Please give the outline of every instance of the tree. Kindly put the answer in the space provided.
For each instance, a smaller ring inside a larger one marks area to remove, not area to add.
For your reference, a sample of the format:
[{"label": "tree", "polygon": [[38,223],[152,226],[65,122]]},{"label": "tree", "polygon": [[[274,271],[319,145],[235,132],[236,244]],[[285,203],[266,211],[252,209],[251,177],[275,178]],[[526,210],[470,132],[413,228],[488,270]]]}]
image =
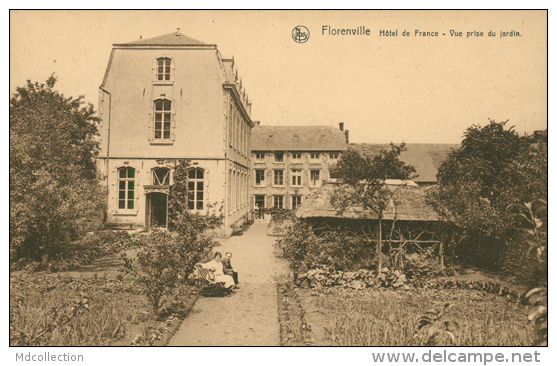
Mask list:
[{"label": "tree", "polygon": [[34,260],[41,260],[54,256],[64,256],[68,244],[102,223],[104,203],[104,194],[99,182],[95,160],[98,150],[98,144],[96,140],[98,119],[93,116],[95,112],[91,104],[85,105],[82,95],[76,99],[65,97],[53,89],[57,79],[52,75],[44,84],[28,81],[26,86],[18,88],[10,100],[9,114],[10,144],[10,251],[11,259],[28,258]]},{"label": "tree", "polygon": [[460,148],[451,152],[439,169],[438,178],[438,190],[433,197],[441,211],[449,213],[448,217],[457,228],[462,241],[460,249],[461,255],[473,260],[479,265],[497,265],[496,257],[502,259],[508,248],[508,243],[517,236],[516,222],[507,218],[508,214],[507,208],[514,203],[530,202],[547,196],[547,151],[543,149],[532,149],[530,138],[519,136],[512,128],[506,128],[507,122],[496,122],[491,120],[487,126],[473,125],[467,129]]},{"label": "tree", "polygon": [[391,143],[389,150],[382,149],[376,156],[363,156],[355,150],[348,150],[341,157],[336,165],[331,171],[331,177],[340,179],[350,187],[350,189],[339,188],[332,197],[332,203],[341,210],[354,205],[362,205],[364,209],[370,209],[378,215],[378,232],[377,249],[378,269],[381,273],[382,263],[382,220],[384,212],[396,191],[392,191],[386,188],[383,182],[387,179],[396,179],[407,180],[415,177],[416,171],[414,167],[399,160],[400,153],[405,150],[404,142],[399,146]]}]

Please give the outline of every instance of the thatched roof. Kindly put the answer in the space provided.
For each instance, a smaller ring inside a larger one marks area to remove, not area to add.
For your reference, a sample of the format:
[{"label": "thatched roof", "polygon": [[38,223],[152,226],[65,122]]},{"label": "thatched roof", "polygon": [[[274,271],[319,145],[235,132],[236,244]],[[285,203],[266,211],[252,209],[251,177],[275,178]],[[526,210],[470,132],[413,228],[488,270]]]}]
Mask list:
[{"label": "thatched roof", "polygon": [[[389,180],[385,182],[384,187],[394,193],[393,198],[397,203],[396,210],[392,199],[383,215],[383,220],[391,220],[395,219],[399,221],[442,221],[443,219],[426,200],[427,192],[412,181]],[[336,190],[349,190],[353,189],[346,185],[342,185],[334,183],[327,183],[314,193],[306,198],[306,199],[295,211],[295,215],[300,218],[324,217],[335,218],[362,219],[378,219],[378,214],[371,210],[364,210],[361,205],[355,205],[342,209],[333,206],[331,199]]]}]

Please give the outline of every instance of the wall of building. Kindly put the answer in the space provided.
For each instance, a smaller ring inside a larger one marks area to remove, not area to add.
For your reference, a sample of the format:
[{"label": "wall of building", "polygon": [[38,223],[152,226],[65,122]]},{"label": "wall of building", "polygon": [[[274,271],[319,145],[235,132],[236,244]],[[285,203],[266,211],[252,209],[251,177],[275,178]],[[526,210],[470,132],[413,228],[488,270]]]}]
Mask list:
[{"label": "wall of building", "polygon": [[[293,159],[292,152],[283,152],[283,163],[275,161],[275,152],[260,152],[254,151],[252,154],[252,175],[250,183],[252,187],[251,195],[252,207],[255,207],[255,196],[260,195],[265,195],[265,208],[274,207],[274,196],[283,196],[283,208],[292,208],[292,196],[302,196],[301,202],[316,189],[320,187],[323,181],[329,179],[329,167],[335,163],[338,159],[331,159],[329,151],[319,152],[319,159],[310,159],[310,152],[300,152],[302,155],[301,159]],[[292,170],[302,170],[302,182],[301,186],[292,186]],[[283,170],[283,186],[278,186],[274,184],[274,170]],[[265,170],[265,182],[261,185],[256,185],[256,170]],[[320,171],[320,179],[315,186],[310,178],[312,169]],[[256,159],[257,153],[265,153],[264,161]],[[335,152],[339,157],[341,152]]]},{"label": "wall of building", "polygon": [[[223,76],[217,58],[215,49],[190,50],[152,49],[115,49],[104,88],[111,94],[101,93],[100,104],[102,122],[101,129],[101,158],[109,148],[110,157],[163,158],[179,158],[183,157],[202,158],[224,158],[225,111],[226,96],[222,86]],[[162,143],[152,138],[154,100],[162,98],[172,101],[173,124],[172,129],[173,138],[171,143]],[[172,81],[156,81],[156,61],[157,57],[170,57],[172,61]],[[110,146],[108,149],[109,136],[110,132]]]},{"label": "wall of building", "polygon": [[[215,48],[203,46],[198,49],[146,49],[115,48],[112,53],[107,74],[99,95],[100,139],[99,170],[106,178],[105,183],[109,189],[107,200],[107,222],[115,225],[143,227],[146,221],[146,185],[152,185],[152,169],[164,165],[173,166],[172,159],[190,158],[192,166],[205,169],[203,214],[209,205],[214,205],[211,210],[224,218],[223,235],[230,235],[232,225],[240,226],[247,218],[250,211],[249,198],[249,131],[252,125],[248,114],[251,108],[235,80],[225,79],[225,71]],[[154,102],[158,98],[172,101],[172,138],[168,140],[154,139]],[[119,209],[118,204],[118,168],[125,166],[134,167],[136,174],[134,181],[134,209]],[[161,57],[171,58],[171,81],[156,81],[156,60]],[[227,88],[222,85],[231,82]]]}]

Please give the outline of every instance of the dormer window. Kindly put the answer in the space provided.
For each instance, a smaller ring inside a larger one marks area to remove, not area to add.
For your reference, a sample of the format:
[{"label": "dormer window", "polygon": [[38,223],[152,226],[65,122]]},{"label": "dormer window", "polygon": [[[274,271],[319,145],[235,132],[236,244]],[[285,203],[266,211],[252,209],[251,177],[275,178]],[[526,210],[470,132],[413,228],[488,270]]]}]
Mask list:
[{"label": "dormer window", "polygon": [[157,80],[162,81],[170,81],[171,71],[171,59],[169,58],[158,58],[157,61]]}]

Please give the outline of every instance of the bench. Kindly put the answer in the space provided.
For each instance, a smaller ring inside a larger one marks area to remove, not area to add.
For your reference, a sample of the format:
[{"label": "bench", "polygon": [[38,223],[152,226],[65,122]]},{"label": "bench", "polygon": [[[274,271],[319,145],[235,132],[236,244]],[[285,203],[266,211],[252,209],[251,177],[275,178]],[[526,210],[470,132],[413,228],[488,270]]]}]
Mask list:
[{"label": "bench", "polygon": [[194,277],[197,288],[198,287],[200,295],[207,297],[212,297],[225,296],[225,289],[222,282],[213,283],[206,279],[209,272],[209,268],[196,268],[194,271]]}]

